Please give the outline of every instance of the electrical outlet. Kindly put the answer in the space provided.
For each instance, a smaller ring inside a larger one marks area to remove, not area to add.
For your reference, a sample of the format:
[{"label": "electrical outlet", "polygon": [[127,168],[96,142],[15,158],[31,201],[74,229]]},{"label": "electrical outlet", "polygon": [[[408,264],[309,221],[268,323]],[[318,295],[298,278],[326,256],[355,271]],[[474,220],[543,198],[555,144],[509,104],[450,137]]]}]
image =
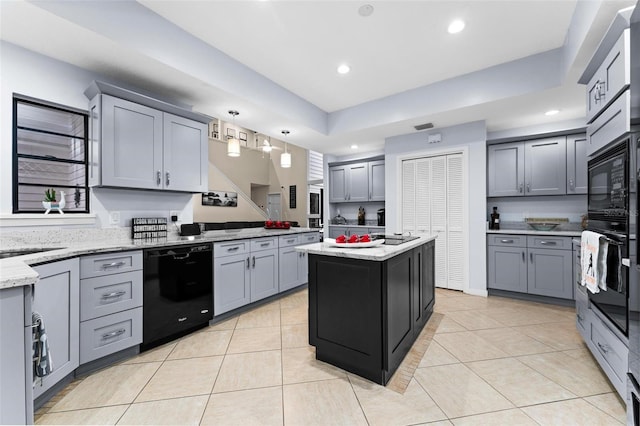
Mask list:
[{"label": "electrical outlet", "polygon": [[[172,221],[179,221],[180,218],[179,213],[181,212],[177,211],[170,211],[170,217]],[[175,217],[175,220],[172,219]]]},{"label": "electrical outlet", "polygon": [[120,212],[118,211],[113,211],[109,212],[109,221],[111,225],[119,225],[120,223]]}]

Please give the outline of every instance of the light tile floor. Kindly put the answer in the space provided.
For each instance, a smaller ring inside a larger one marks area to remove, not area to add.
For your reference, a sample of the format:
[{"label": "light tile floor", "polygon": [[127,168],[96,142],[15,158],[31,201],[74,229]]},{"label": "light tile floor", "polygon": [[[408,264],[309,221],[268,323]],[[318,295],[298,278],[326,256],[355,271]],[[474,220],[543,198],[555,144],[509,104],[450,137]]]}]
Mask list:
[{"label": "light tile floor", "polygon": [[444,315],[435,335],[404,394],[400,394],[315,359],[314,348],[307,344],[307,290],[305,289],[76,381],[37,418],[37,424],[153,424],[284,425],[613,425],[626,423],[624,405],[587,350],[575,328],[574,309],[494,297],[483,298],[437,288],[435,311]]}]

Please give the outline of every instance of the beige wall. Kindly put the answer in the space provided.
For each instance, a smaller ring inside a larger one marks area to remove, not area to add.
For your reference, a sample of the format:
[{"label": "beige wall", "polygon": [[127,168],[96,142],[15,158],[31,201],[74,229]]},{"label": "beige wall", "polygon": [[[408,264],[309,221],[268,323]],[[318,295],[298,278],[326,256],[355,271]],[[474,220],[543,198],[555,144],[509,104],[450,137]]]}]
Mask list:
[{"label": "beige wall", "polygon": [[[284,148],[284,142],[271,138],[272,145],[283,149],[274,149],[270,156],[259,151],[242,148],[240,157],[234,158],[226,156],[226,143],[210,140],[209,145],[209,191],[236,192],[235,186],[246,194],[246,198],[238,193],[238,207],[201,206],[201,194],[195,194],[193,201],[193,222],[259,221],[264,219],[264,214],[257,206],[248,201],[252,196],[257,205],[262,205],[266,208],[267,193],[280,193],[282,201],[282,220],[297,221],[302,226],[306,226],[307,186],[307,150],[290,144],[286,147],[292,155],[292,167],[288,169],[280,168],[280,156]],[[296,209],[289,209],[289,189],[290,185],[296,185],[297,197]],[[267,186],[260,188],[255,188],[252,195],[251,183]]]}]

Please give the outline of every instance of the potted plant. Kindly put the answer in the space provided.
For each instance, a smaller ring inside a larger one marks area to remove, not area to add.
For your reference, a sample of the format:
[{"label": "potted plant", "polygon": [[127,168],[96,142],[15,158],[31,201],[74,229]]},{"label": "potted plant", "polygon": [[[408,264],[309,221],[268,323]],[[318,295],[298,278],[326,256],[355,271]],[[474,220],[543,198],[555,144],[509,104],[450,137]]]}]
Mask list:
[{"label": "potted plant", "polygon": [[57,209],[63,215],[62,209],[64,206],[64,192],[61,191],[61,201],[59,204],[56,199],[56,192],[54,188],[48,188],[45,192],[45,198],[42,204],[45,209],[45,214],[49,213],[51,209]]}]

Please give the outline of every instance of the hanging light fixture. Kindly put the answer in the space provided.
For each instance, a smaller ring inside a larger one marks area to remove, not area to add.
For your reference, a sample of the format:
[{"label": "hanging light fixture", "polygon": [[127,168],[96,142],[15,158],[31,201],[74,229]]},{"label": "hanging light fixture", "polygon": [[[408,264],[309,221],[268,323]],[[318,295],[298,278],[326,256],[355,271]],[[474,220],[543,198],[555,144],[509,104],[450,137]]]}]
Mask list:
[{"label": "hanging light fixture", "polygon": [[[231,157],[239,157],[241,152],[240,147],[240,141],[234,136],[227,136],[227,155]],[[235,134],[235,118],[240,112],[233,110],[229,110],[228,113],[233,116],[232,120],[234,129]]]},{"label": "hanging light fixture", "polygon": [[285,152],[281,154],[280,160],[280,164],[282,168],[290,168],[292,163],[291,154],[288,152],[287,147],[287,142],[286,138],[290,132],[289,130],[282,130],[282,132],[281,133],[285,135]]}]

